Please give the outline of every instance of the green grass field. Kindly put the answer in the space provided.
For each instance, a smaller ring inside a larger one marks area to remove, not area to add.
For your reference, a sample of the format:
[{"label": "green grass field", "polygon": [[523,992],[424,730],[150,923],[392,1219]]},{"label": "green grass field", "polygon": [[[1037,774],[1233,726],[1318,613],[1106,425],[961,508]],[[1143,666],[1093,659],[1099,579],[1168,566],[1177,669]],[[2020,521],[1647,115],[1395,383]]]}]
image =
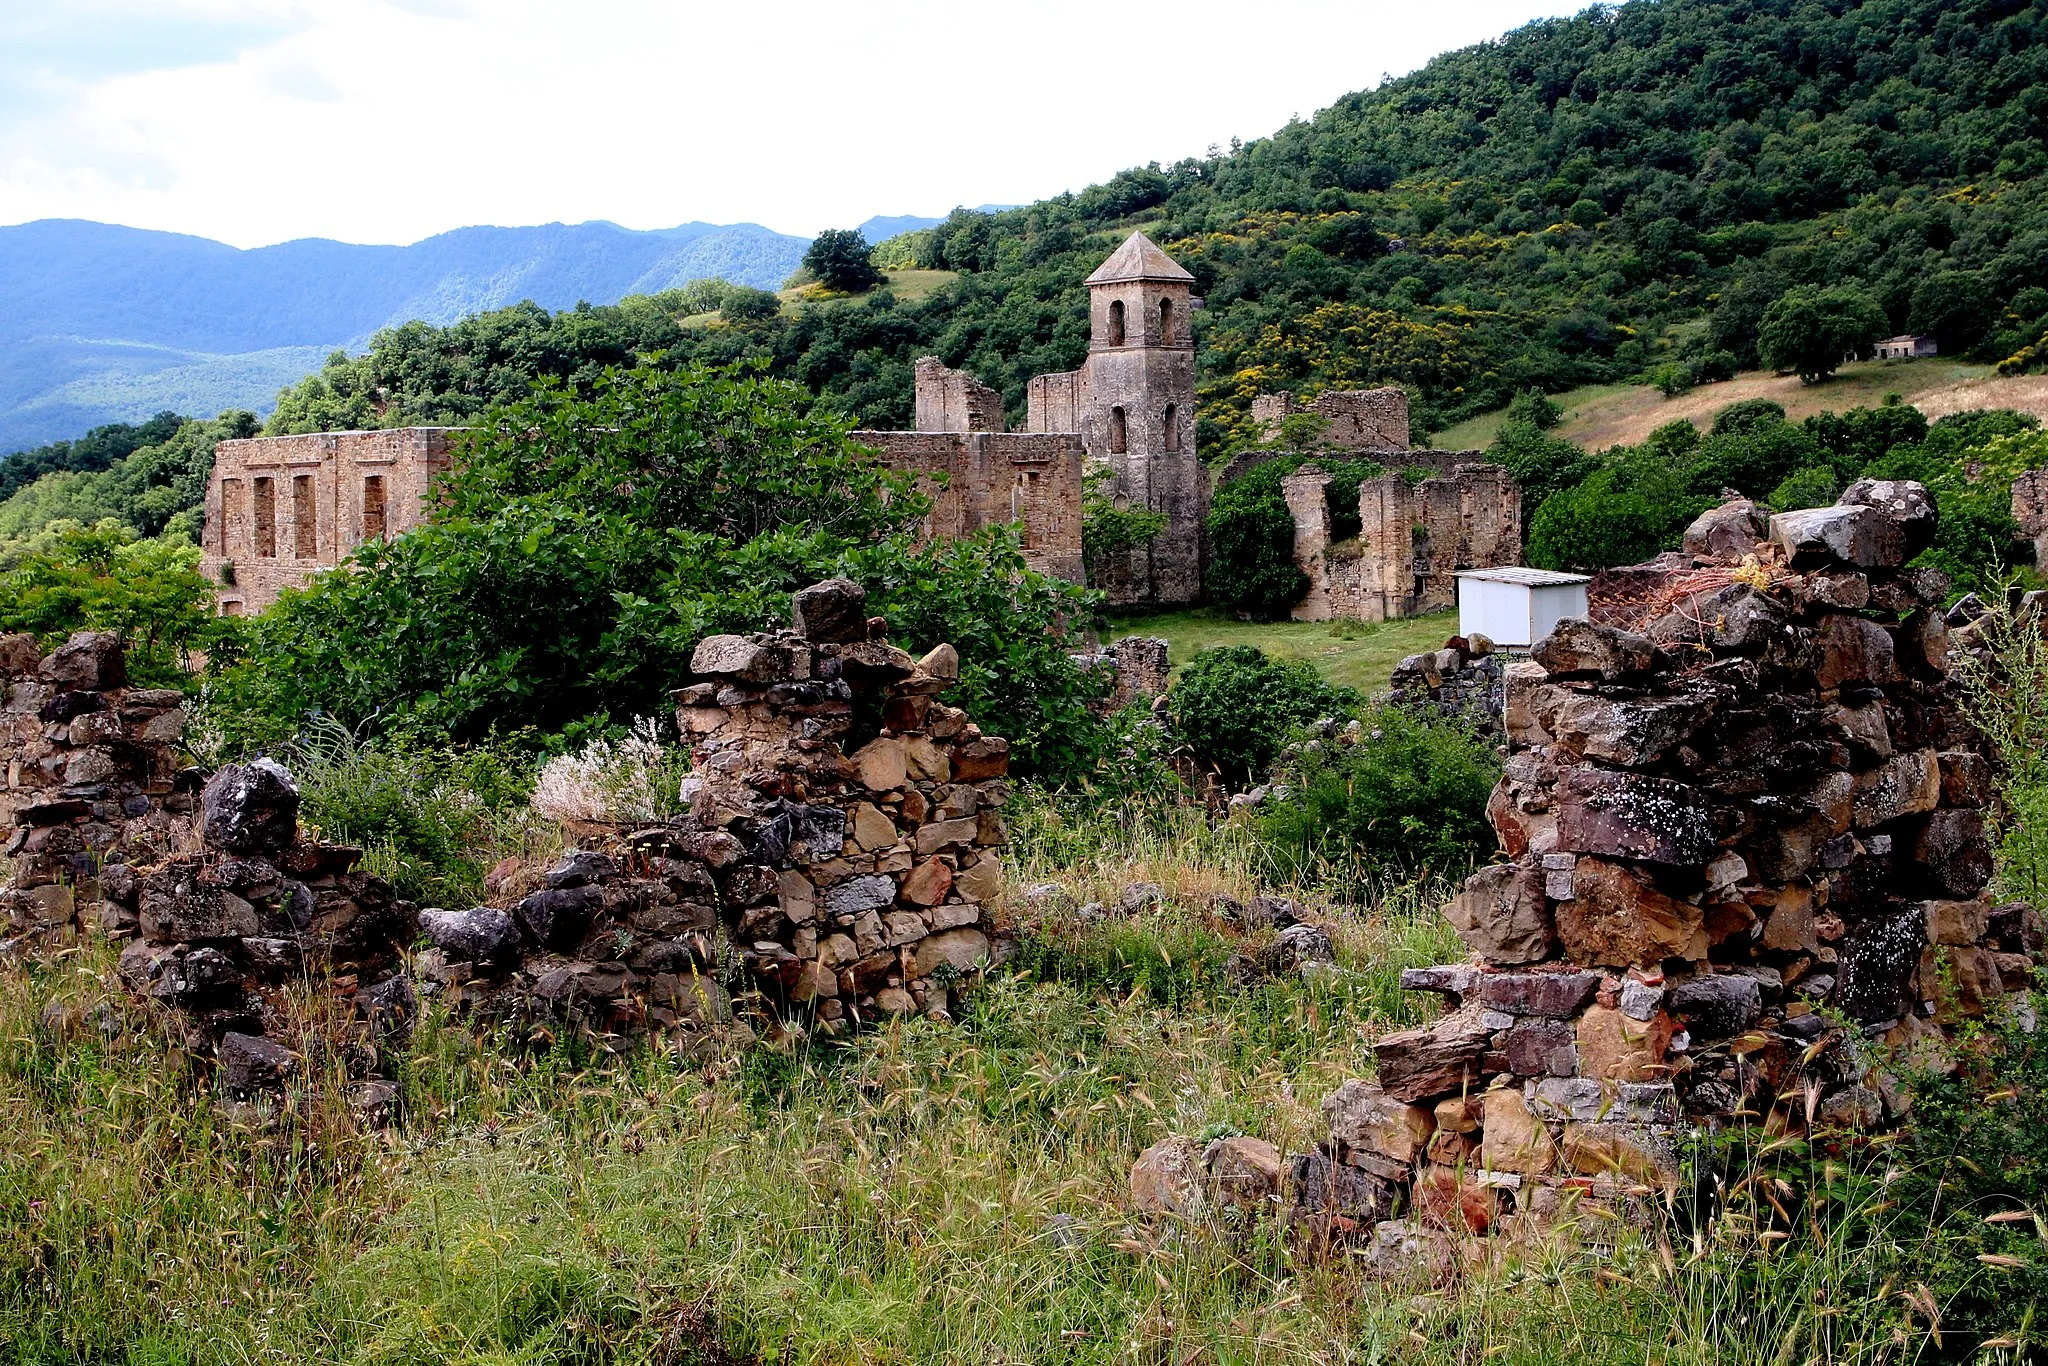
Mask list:
[{"label": "green grass field", "polygon": [[1447,612],[1376,624],[1352,622],[1244,622],[1211,608],[1187,611],[1116,617],[1105,634],[1106,640],[1134,634],[1162,637],[1170,643],[1170,659],[1177,673],[1200,651],[1233,645],[1253,645],[1274,656],[1307,661],[1330,681],[1370,692],[1386,688],[1393,665],[1407,655],[1438,648],[1457,630],[1456,613]]},{"label": "green grass field", "polygon": [[[1997,377],[1986,367],[1944,357],[1910,361],[1873,361],[1847,365],[1825,382],[1807,385],[1794,376],[1748,371],[1725,383],[1702,385],[1686,393],[1667,398],[1648,385],[1609,384],[1583,387],[1551,396],[1565,416],[1555,433],[1590,450],[1640,442],[1659,425],[1683,418],[1705,428],[1722,408],[1745,399],[1765,398],[1780,403],[1794,422],[1821,411],[1876,406],[1894,392],[1932,418],[1967,409],[2001,407],[2048,416],[2048,379],[2038,376]],[[1441,450],[1485,449],[1492,443],[1506,414],[1503,409],[1476,416],[1433,435],[1430,445]]]}]

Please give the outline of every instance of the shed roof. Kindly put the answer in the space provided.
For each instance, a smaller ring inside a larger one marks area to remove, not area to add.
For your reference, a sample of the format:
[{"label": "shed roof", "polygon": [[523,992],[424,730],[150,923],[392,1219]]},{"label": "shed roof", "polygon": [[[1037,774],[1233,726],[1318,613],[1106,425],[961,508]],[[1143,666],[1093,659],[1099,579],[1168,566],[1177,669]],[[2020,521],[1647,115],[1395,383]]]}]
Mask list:
[{"label": "shed roof", "polygon": [[1535,587],[1544,587],[1583,584],[1590,582],[1590,576],[1518,566],[1500,566],[1491,568],[1456,572],[1455,576],[1461,579],[1473,579]]},{"label": "shed roof", "polygon": [[1141,231],[1134,231],[1124,242],[1086,281],[1089,286],[1138,280],[1159,280],[1186,283],[1194,282],[1192,274],[1178,264]]}]

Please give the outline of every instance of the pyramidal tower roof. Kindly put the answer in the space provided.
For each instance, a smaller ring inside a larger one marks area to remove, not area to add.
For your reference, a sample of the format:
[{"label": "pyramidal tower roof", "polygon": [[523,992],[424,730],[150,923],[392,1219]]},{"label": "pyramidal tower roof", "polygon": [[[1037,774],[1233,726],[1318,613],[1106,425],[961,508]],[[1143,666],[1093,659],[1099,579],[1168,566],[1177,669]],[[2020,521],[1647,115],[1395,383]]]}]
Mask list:
[{"label": "pyramidal tower roof", "polygon": [[1122,244],[1086,281],[1089,286],[1140,280],[1150,280],[1192,283],[1195,278],[1141,231],[1134,231]]}]

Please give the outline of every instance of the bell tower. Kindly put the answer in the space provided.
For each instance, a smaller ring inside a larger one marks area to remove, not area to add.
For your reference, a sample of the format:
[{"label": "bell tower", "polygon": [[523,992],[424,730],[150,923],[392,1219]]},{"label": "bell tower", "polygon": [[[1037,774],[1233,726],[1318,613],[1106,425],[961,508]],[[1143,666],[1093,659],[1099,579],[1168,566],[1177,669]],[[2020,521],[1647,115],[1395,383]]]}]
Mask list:
[{"label": "bell tower", "polygon": [[1164,513],[1168,525],[1149,546],[1134,549],[1098,583],[1114,602],[1181,604],[1199,599],[1208,481],[1195,449],[1194,343],[1192,322],[1194,277],[1141,232],[1134,232],[1087,280],[1091,298],[1091,331],[1080,416],[1081,434],[1092,465],[1112,469],[1118,505]]}]

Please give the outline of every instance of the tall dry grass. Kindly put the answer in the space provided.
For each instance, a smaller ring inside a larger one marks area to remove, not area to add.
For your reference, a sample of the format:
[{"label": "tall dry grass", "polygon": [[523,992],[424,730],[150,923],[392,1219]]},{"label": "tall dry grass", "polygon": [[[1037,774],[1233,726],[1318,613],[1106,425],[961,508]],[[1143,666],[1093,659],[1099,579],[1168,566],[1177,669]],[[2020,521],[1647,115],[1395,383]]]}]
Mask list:
[{"label": "tall dry grass", "polygon": [[1781,1155],[1750,1151],[1722,1161],[1725,1216],[1689,1240],[1681,1205],[1644,1229],[1588,1212],[1574,1236],[1470,1246],[1466,1271],[1445,1285],[1377,1281],[1346,1255],[1313,1256],[1269,1217],[1146,1222],[1127,1207],[1128,1165],[1163,1134],[1257,1133],[1296,1153],[1326,1133],[1317,1102],[1339,1081],[1369,1068],[1371,1039],[1416,1017],[1393,984],[1400,968],[1456,951],[1426,889],[1355,901],[1335,923],[1339,973],[1234,987],[1222,963],[1247,943],[1204,909],[1205,894],[1257,892],[1242,832],[1156,811],[1112,811],[1090,829],[1014,805],[1019,880],[1053,878],[1106,902],[1129,880],[1158,882],[1169,901],[1129,918],[1045,923],[949,1029],[915,1020],[844,1043],[801,1043],[699,1068],[648,1052],[600,1063],[568,1045],[523,1052],[432,1013],[393,1060],[403,1090],[396,1127],[366,1130],[349,1111],[348,1053],[311,993],[298,1007],[308,1074],[276,1112],[227,1104],[146,1018],[112,1031],[112,948],[95,944],[0,977],[0,1338],[14,1361],[178,1363],[1044,1362],[1105,1363],[1885,1363],[1938,1359],[1913,1286],[1883,1283],[1901,1232],[1866,1214],[1887,1188],[1869,1172],[1833,1206],[1802,1189],[1795,1238],[1773,1211],[1789,1167]]}]

